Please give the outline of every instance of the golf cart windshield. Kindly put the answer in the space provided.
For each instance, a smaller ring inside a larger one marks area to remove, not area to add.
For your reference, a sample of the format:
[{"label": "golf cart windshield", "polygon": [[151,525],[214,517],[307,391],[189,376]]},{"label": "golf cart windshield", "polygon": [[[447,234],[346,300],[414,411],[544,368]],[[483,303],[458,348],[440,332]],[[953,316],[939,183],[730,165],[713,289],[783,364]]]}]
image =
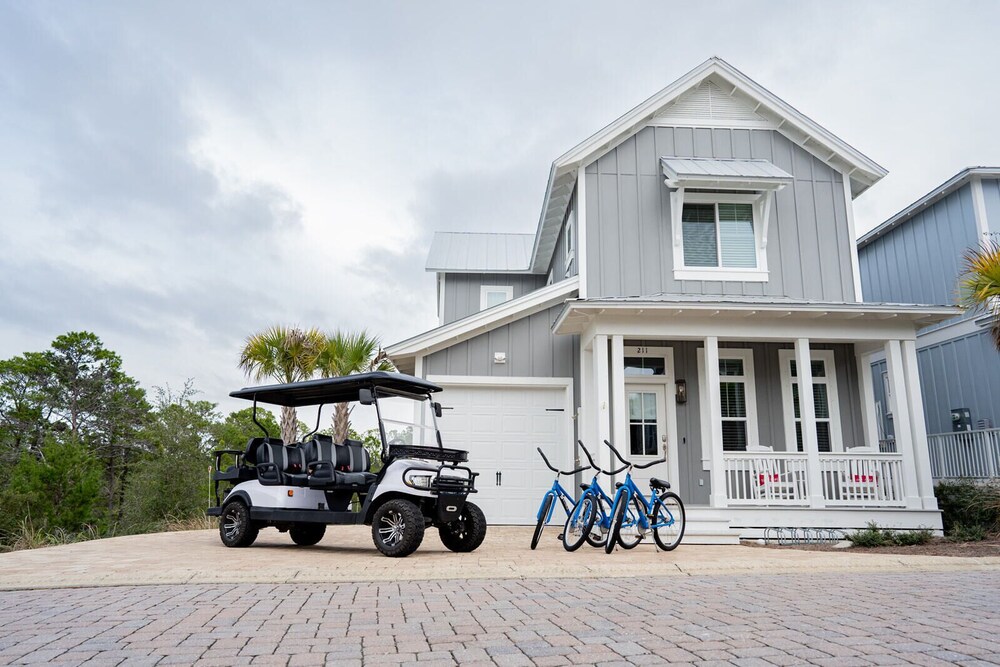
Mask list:
[{"label": "golf cart windshield", "polygon": [[378,389],[376,396],[378,401],[380,421],[384,432],[387,445],[410,445],[432,447],[439,447],[437,424],[431,401],[429,396],[401,395]]}]

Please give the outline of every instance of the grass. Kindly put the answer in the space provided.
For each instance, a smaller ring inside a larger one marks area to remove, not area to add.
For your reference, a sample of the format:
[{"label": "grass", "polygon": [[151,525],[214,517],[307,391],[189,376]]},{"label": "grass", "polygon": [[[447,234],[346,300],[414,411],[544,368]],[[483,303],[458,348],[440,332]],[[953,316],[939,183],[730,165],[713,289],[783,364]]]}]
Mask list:
[{"label": "grass", "polygon": [[29,517],[22,519],[17,528],[0,536],[0,553],[54,546],[130,534],[137,534],[153,532],[170,532],[194,530],[214,529],[218,525],[217,520],[205,515],[197,515],[192,517],[169,517],[145,529],[118,530],[114,528],[102,531],[94,526],[86,526],[80,531],[68,531],[62,528],[52,528],[42,525],[35,525]]},{"label": "grass", "polygon": [[871,548],[890,546],[911,546],[929,543],[933,536],[932,532],[928,529],[897,531],[879,528],[875,522],[870,522],[865,529],[846,534],[846,539],[851,542],[852,546]]}]

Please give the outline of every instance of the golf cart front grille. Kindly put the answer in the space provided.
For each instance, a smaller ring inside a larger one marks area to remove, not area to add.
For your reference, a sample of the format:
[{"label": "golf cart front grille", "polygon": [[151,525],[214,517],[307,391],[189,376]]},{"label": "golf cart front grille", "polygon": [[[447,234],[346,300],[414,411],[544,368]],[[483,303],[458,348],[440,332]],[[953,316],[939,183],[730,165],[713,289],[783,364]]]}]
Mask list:
[{"label": "golf cart front grille", "polygon": [[444,448],[413,445],[390,445],[388,449],[388,454],[390,459],[401,458],[412,458],[456,463],[460,463],[468,461],[468,451]]},{"label": "golf cart front grille", "polygon": [[476,492],[474,485],[474,480],[477,474],[470,471],[469,477],[458,477],[438,475],[432,485],[433,490],[441,494],[451,494],[462,495]]}]

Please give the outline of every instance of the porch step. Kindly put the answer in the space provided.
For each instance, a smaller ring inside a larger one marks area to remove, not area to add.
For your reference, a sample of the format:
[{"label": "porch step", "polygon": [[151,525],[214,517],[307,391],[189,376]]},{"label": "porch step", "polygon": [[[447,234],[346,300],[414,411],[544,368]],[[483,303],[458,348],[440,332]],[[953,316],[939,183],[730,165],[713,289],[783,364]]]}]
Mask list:
[{"label": "porch step", "polygon": [[740,532],[730,528],[730,518],[720,511],[707,508],[689,508],[686,513],[687,523],[682,544],[713,545],[740,545]]}]

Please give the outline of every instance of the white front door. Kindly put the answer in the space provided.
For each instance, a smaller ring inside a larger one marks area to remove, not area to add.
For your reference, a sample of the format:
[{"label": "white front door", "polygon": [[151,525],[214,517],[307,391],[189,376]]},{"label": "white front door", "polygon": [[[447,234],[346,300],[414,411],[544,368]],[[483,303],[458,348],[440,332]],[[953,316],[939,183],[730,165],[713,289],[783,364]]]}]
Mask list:
[{"label": "white front door", "polygon": [[[663,385],[645,384],[626,384],[627,422],[627,451],[623,452],[626,458],[635,464],[644,464],[664,457],[667,452],[667,433],[665,391]],[[652,477],[668,479],[668,464],[661,463],[644,470],[633,470],[632,477],[646,495],[648,493],[648,480]],[[676,480],[667,480],[674,484]]]},{"label": "white front door", "polygon": [[445,447],[469,451],[468,467],[480,474],[476,481],[478,492],[468,498],[483,509],[489,523],[533,525],[542,496],[551,485],[553,475],[544,465],[535,448],[540,447],[552,463],[565,469],[571,465],[572,435],[567,426],[569,420],[567,394],[571,390],[563,386],[507,386],[496,384],[477,386],[447,386],[443,377],[433,379],[444,385],[445,390],[435,397],[445,407],[439,425]]}]

